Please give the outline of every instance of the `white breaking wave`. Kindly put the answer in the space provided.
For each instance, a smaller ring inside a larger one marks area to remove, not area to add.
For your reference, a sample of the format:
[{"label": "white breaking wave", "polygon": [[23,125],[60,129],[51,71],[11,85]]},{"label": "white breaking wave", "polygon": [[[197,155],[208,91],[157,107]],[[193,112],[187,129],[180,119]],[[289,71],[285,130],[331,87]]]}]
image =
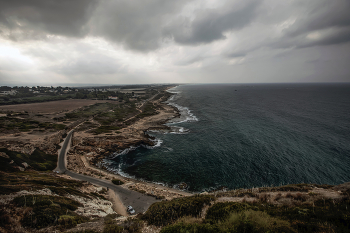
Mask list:
[{"label": "white breaking wave", "polygon": [[132,146],[121,151],[115,152],[108,156],[108,159],[113,159],[121,155],[123,155],[127,154],[131,151],[133,151],[137,149],[137,148],[141,146],[148,149],[153,149],[157,147],[160,147],[163,142],[163,140],[159,139],[155,138],[157,139],[150,139],[150,141],[154,142],[155,145],[153,146],[146,145],[142,144],[141,145],[136,147],[137,146]]},{"label": "white breaking wave", "polygon": [[193,122],[198,121],[198,119],[191,111],[188,107],[184,107],[177,104],[174,101],[180,97],[180,95],[181,91],[173,90],[171,90],[176,88],[177,87],[167,90],[168,92],[174,94],[165,102],[169,105],[174,107],[178,109],[181,115],[179,118],[175,118],[173,119],[169,122],[166,124],[176,124],[186,122]]},{"label": "white breaking wave", "polygon": [[131,151],[132,151],[138,148],[138,147],[131,146],[130,148],[125,149],[120,152],[121,151],[115,152],[109,156],[108,155],[108,159],[113,159],[121,155],[124,155],[130,152]]},{"label": "white breaking wave", "polygon": [[171,126],[171,130],[172,129],[170,133],[173,134],[185,134],[189,133],[189,130],[183,127],[173,126]]},{"label": "white breaking wave", "polygon": [[153,146],[146,145],[142,144],[141,146],[148,149],[153,149],[157,147],[160,147],[163,142],[164,141],[160,139],[157,139],[153,140],[149,140],[155,143],[155,145]]},{"label": "white breaking wave", "polygon": [[128,174],[122,171],[121,167],[121,163],[117,166],[119,167],[111,166],[114,162],[112,160],[108,159],[104,159],[103,161],[103,165],[107,170],[108,171],[115,174],[121,175],[123,177],[129,178],[136,179],[135,177]]},{"label": "white breaking wave", "polygon": [[180,111],[181,116],[179,118],[175,118],[171,120],[168,124],[176,124],[186,122],[194,122],[198,121],[198,119],[191,111],[188,107],[184,107],[174,103],[168,103],[168,105],[170,105],[176,108]]}]

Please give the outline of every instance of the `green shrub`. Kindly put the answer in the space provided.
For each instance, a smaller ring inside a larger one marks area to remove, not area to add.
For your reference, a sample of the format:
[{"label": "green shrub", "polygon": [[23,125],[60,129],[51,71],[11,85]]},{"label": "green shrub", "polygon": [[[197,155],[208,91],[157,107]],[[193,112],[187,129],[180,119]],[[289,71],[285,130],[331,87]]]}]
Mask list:
[{"label": "green shrub", "polygon": [[120,180],[116,179],[112,179],[112,183],[116,185],[120,185],[124,184],[124,182]]},{"label": "green shrub", "polygon": [[[25,162],[33,168],[33,169],[41,171],[53,170],[57,165],[57,155],[46,154],[45,152],[38,150],[40,149],[35,149],[33,153],[30,155],[8,150],[4,148],[0,148],[0,152],[4,152],[11,158],[9,159],[15,161],[14,162],[13,166],[16,164],[22,167],[21,163]],[[10,167],[7,162],[4,164],[0,165],[0,169],[3,165],[5,171],[11,171]]]},{"label": "green shrub", "polygon": [[251,206],[245,203],[229,202],[220,202],[215,204],[209,208],[206,215],[206,219],[212,220],[216,222],[219,221],[223,221],[227,219],[232,212],[238,212],[246,210],[251,208]]},{"label": "green shrub", "polygon": [[87,229],[84,230],[71,232],[72,233],[98,233],[98,232],[93,230]]},{"label": "green shrub", "polygon": [[[70,212],[76,210],[80,206],[82,206],[82,204],[76,201],[72,200],[68,198],[56,196],[36,195],[28,195],[26,196],[20,196],[15,198],[12,202],[14,204],[21,207],[32,207],[32,211],[28,212],[24,217],[21,222],[25,226],[36,228],[41,228],[57,224],[64,224],[63,227],[69,226],[68,227],[76,225],[76,224],[85,221],[81,216],[77,216],[74,212]],[[67,217],[67,213],[71,213],[69,214],[75,217]],[[62,217],[60,216],[64,216],[61,221],[57,221]]]},{"label": "green shrub", "polygon": [[109,214],[104,217],[104,221],[107,222],[112,221],[116,218],[120,216],[123,216],[116,213],[113,214]]},{"label": "green shrub", "polygon": [[71,228],[76,226],[76,225],[86,221],[89,219],[87,217],[77,216],[65,215],[61,215],[58,220],[58,222],[57,222],[61,229]]},{"label": "green shrub", "polygon": [[154,203],[150,207],[146,212],[141,218],[141,219],[146,221],[150,224],[160,226],[164,226],[172,223],[181,217],[186,216],[191,216],[195,217],[199,216],[204,205],[208,205],[214,200],[214,196],[204,195],[193,196],[182,198],[174,199],[170,201],[165,201]]},{"label": "green shrub", "polygon": [[88,195],[76,189],[68,187],[50,187],[50,190],[55,193],[61,196],[63,196],[69,194],[79,196],[90,199],[92,198]]},{"label": "green shrub", "polygon": [[328,227],[337,232],[347,232],[350,227],[350,216],[349,211],[350,201],[347,199],[340,200],[336,203],[333,199],[325,200],[320,199],[313,204],[315,205],[306,204],[302,204],[298,206],[279,206],[266,203],[256,203],[252,204],[228,202],[224,203],[216,203],[208,209],[206,217],[206,222],[213,224],[226,221],[232,212],[240,212],[250,210],[266,212],[269,215],[273,217],[277,217],[290,222],[292,227],[299,232],[323,232],[325,228],[324,224],[327,224]]},{"label": "green shrub", "polygon": [[287,221],[276,218],[270,217],[267,213],[259,211],[248,210],[237,213],[231,213],[226,221],[225,221],[219,225],[223,231],[227,230],[237,232],[250,232],[254,233],[265,232],[283,232],[288,233],[297,232],[291,228],[290,223]]},{"label": "green shrub", "polygon": [[115,224],[108,224],[104,226],[103,233],[122,233],[124,229],[122,229],[124,228]]},{"label": "green shrub", "polygon": [[160,232],[161,233],[218,233],[222,232],[220,228],[216,225],[204,224],[197,224],[199,223],[192,224],[178,223],[176,224],[164,227]]},{"label": "green shrub", "polygon": [[95,196],[95,197],[105,200],[109,200],[107,199],[102,195],[100,195],[100,194],[96,192],[94,192],[90,193],[91,196]]},{"label": "green shrub", "polygon": [[138,219],[128,218],[122,225],[122,227],[130,233],[141,233],[141,230],[143,226],[143,222],[142,221]]}]

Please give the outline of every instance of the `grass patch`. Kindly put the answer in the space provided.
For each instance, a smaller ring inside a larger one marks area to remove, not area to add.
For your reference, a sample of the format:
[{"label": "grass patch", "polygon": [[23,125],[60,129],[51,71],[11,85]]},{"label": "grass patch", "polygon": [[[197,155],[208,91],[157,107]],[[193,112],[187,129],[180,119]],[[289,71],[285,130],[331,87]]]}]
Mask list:
[{"label": "grass patch", "polygon": [[84,193],[74,188],[64,187],[49,187],[50,190],[54,193],[59,194],[57,195],[63,196],[68,194],[82,197],[90,199],[92,198],[87,194]]},{"label": "grass patch", "polygon": [[82,204],[69,198],[56,196],[36,195],[29,195],[25,196],[20,196],[15,198],[12,203],[19,207],[31,207],[32,211],[28,212],[21,221],[23,226],[40,229],[52,225],[61,225],[62,228],[73,227],[77,224],[87,220],[87,219],[72,212],[82,205]]},{"label": "grass patch", "polygon": [[137,117],[138,118],[143,118],[149,116],[151,116],[157,114],[157,112],[154,105],[151,103],[149,102],[144,105],[142,113],[138,114]]},{"label": "grass patch", "polygon": [[96,135],[104,133],[109,133],[113,130],[117,130],[121,129],[120,127],[116,126],[107,125],[107,126],[105,125],[103,125],[101,126],[91,132],[95,134],[96,134]]},{"label": "grass patch", "polygon": [[216,199],[212,196],[206,195],[200,195],[196,196],[182,198],[174,199],[170,201],[165,201],[154,203],[150,207],[146,212],[140,219],[147,221],[149,225],[150,224],[158,226],[164,226],[172,223],[178,219],[184,216],[189,216],[196,217],[200,215],[202,209],[205,205],[209,205],[212,200]]},{"label": "grass patch", "polygon": [[63,130],[66,126],[62,124],[56,124],[48,122],[42,123],[33,120],[14,118],[16,117],[0,117],[0,131],[6,131],[13,130],[22,132],[26,132],[31,130],[32,129],[47,130],[52,129],[56,131]]},{"label": "grass patch", "polygon": [[[23,167],[22,163],[26,162],[32,168],[36,170],[41,171],[53,170],[57,165],[57,155],[46,154],[38,149],[35,149],[33,153],[31,155],[12,151],[10,151],[4,148],[0,148],[0,152],[4,152],[8,155],[10,159],[5,159],[7,158],[0,157],[0,169],[3,171],[14,171],[13,167],[16,165],[19,166]],[[9,164],[13,159],[14,163],[15,164]]]},{"label": "grass patch", "polygon": [[225,222],[232,213],[238,213],[249,210],[257,211],[261,211],[266,213],[273,217],[277,217],[290,222],[292,227],[299,232],[320,232],[324,231],[324,224],[326,223],[337,232],[349,232],[348,230],[350,226],[350,218],[349,209],[350,203],[349,199],[345,199],[335,203],[333,200],[320,200],[315,202],[314,205],[303,204],[298,206],[283,206],[271,205],[267,203],[262,204],[258,203],[249,204],[245,203],[237,203],[231,202],[221,203],[217,203],[209,208],[207,212],[206,219],[207,222],[214,223]]},{"label": "grass patch", "polygon": [[8,194],[22,190],[39,190],[44,188],[48,188],[55,193],[62,195],[69,193],[75,195],[81,196],[85,194],[79,192],[76,188],[83,186],[83,182],[79,181],[65,179],[54,176],[56,175],[52,172],[41,172],[29,170],[22,172],[18,171],[10,173],[0,173],[0,194]]},{"label": "grass patch", "polygon": [[124,182],[120,180],[116,179],[112,179],[112,183],[116,185],[120,185],[124,184]]}]

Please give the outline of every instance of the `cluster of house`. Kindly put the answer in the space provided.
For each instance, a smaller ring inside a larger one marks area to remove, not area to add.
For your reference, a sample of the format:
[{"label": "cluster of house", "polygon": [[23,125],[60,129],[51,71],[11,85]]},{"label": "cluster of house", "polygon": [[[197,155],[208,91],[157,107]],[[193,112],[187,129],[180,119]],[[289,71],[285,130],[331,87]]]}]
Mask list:
[{"label": "cluster of house", "polygon": [[1,90],[0,95],[16,95],[17,91],[15,90],[11,90],[9,91],[2,91]]},{"label": "cluster of house", "polygon": [[99,92],[97,91],[102,92],[108,92],[106,91],[115,92],[119,92],[120,90],[120,88],[91,88],[87,89],[84,89],[91,92]]},{"label": "cluster of house", "polygon": [[[74,91],[76,92],[80,91],[78,89],[66,88],[62,88],[58,87],[58,88],[41,87],[35,88],[36,87],[30,88],[26,87],[28,88],[24,88],[25,90],[26,90],[33,93],[33,94],[37,94],[45,92],[58,93],[56,92],[67,93]],[[22,87],[22,89],[17,89],[19,90],[13,89],[4,91],[0,91],[0,95],[15,95],[20,92],[22,91],[19,91],[23,89]]]}]

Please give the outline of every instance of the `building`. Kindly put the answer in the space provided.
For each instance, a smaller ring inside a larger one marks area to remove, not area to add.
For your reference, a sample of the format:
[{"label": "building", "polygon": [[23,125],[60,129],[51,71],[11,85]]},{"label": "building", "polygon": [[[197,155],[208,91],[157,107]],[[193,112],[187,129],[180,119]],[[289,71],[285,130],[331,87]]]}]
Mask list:
[{"label": "building", "polygon": [[108,99],[111,100],[118,100],[118,97],[108,96]]},{"label": "building", "polygon": [[12,90],[10,91],[2,91],[1,90],[0,95],[16,95],[17,91],[16,90]]}]

